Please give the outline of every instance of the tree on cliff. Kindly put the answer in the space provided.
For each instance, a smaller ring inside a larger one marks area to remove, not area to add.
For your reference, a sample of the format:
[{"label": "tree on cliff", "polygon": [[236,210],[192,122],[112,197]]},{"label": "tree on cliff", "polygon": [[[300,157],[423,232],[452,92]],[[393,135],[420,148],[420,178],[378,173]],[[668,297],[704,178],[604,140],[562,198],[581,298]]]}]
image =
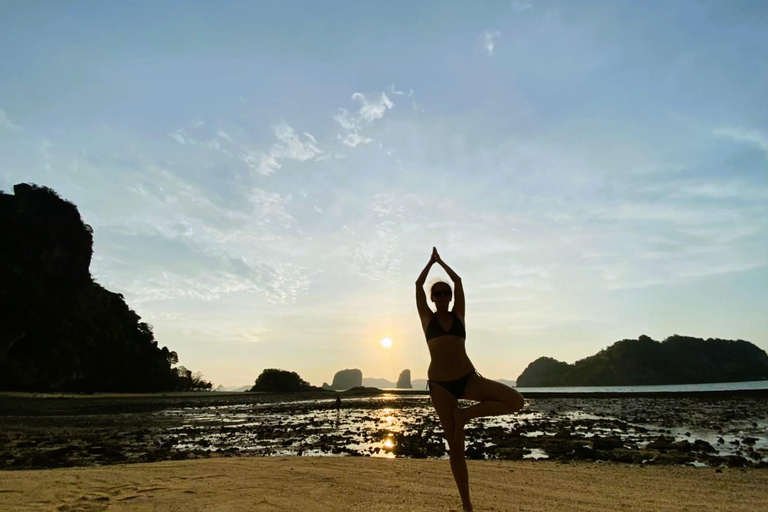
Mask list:
[{"label": "tree on cliff", "polygon": [[51,189],[28,184],[14,185],[14,196],[0,192],[0,314],[0,389],[31,391],[153,391],[183,389],[210,389],[210,383],[180,373],[171,366],[178,363],[178,354],[158,345],[150,326],[126,305],[123,295],[110,292],[94,282],[89,271],[93,248],[93,230],[83,222],[75,205],[62,199]]},{"label": "tree on cliff", "polygon": [[297,373],[278,369],[265,369],[259,376],[255,382],[255,385],[248,391],[277,392],[288,392],[315,391],[320,389],[301,379]]},{"label": "tree on cliff", "polygon": [[517,385],[522,387],[553,386],[661,385],[746,381],[768,379],[768,354],[750,342],[742,340],[705,339],[674,335],[659,343],[646,335],[641,335],[637,340],[627,339],[619,341],[596,354],[570,364],[543,356],[531,363],[517,379]]}]

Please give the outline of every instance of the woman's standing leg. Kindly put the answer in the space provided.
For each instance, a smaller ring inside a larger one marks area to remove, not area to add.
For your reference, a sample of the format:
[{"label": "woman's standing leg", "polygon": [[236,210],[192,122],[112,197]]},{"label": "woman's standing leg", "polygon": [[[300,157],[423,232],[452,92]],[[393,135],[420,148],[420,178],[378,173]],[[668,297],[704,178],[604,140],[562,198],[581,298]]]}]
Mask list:
[{"label": "woman's standing leg", "polygon": [[439,418],[444,431],[444,435],[449,445],[449,453],[451,468],[462,502],[464,511],[469,512],[473,510],[471,503],[470,496],[463,435],[457,440],[455,434],[454,411],[458,409],[458,401],[453,395],[439,384],[431,383],[430,389],[433,405]]}]

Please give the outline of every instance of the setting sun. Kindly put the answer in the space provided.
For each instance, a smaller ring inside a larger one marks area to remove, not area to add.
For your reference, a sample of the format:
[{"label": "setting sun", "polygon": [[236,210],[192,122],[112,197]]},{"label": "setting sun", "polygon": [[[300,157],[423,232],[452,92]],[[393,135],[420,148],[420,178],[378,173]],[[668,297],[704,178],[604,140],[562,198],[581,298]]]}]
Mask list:
[{"label": "setting sun", "polygon": [[383,348],[389,348],[392,346],[392,342],[391,338],[387,337],[385,337],[380,340],[380,343]]}]

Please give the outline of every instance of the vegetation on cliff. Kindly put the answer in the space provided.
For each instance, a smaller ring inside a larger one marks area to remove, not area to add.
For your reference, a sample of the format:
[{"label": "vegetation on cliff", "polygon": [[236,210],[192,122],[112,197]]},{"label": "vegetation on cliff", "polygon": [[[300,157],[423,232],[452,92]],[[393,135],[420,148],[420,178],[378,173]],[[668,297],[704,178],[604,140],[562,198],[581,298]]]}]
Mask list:
[{"label": "vegetation on cliff", "polygon": [[14,185],[14,196],[0,192],[0,311],[2,322],[0,329],[0,389],[27,391],[142,392],[199,389],[210,389],[210,383],[183,367],[173,368],[178,362],[178,355],[166,347],[159,347],[151,327],[129,308],[121,294],[110,292],[94,281],[89,270],[93,249],[93,229],[83,222],[76,205],[60,198],[52,189],[28,184]]},{"label": "vegetation on cliff", "polygon": [[288,392],[317,391],[322,389],[312,385],[305,381],[295,372],[278,369],[265,369],[259,376],[255,382],[255,385],[248,391],[275,392]]},{"label": "vegetation on cliff", "polygon": [[594,355],[570,364],[547,357],[542,357],[532,362],[517,379],[517,385],[523,387],[555,386],[664,385],[747,381],[768,379],[768,354],[750,342],[742,340],[706,339],[674,335],[660,343],[642,334],[637,340],[627,339],[619,341]]}]

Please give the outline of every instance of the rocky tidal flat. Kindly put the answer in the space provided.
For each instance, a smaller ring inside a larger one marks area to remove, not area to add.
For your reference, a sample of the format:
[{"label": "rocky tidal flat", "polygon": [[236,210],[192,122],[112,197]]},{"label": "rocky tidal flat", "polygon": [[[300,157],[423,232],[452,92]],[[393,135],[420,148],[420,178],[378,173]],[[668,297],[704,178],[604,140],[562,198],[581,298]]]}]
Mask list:
[{"label": "rocky tidal flat", "polygon": [[[0,469],[29,469],[213,457],[289,455],[447,458],[447,449],[437,417],[426,394],[383,393],[369,396],[344,396],[341,411],[336,411],[334,395],[278,395],[201,393],[197,396],[156,396],[125,398],[18,398],[0,397]],[[473,459],[529,459],[609,461],[637,464],[681,464],[718,467],[768,467],[768,396],[734,396],[713,397],[527,398],[525,409],[516,415],[477,419],[466,426],[466,457]]]}]

